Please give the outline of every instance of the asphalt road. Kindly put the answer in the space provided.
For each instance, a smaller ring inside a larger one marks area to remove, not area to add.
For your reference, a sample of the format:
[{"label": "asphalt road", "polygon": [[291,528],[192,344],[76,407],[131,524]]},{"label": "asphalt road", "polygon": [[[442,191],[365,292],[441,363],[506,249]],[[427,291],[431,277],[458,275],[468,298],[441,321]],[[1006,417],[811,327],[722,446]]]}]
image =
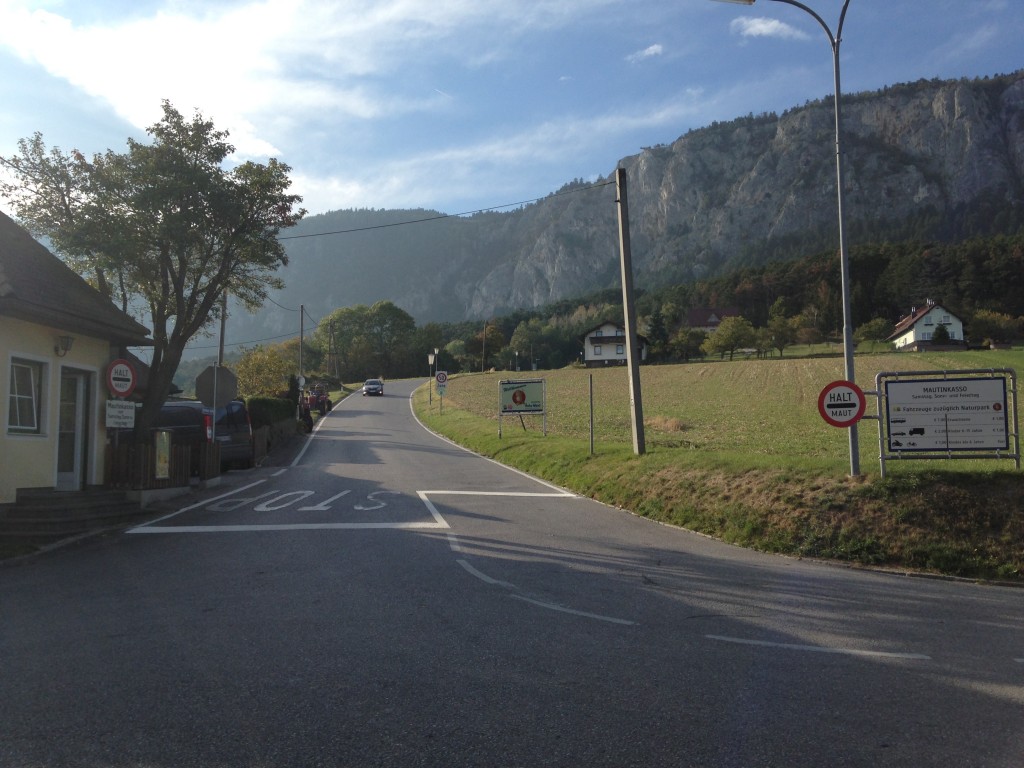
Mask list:
[{"label": "asphalt road", "polygon": [[220,487],[199,492],[145,525],[0,568],[0,767],[55,766],[259,766],[737,766],[1007,766],[1024,766],[1024,590],[874,573],[752,553],[584,500],[459,449],[422,429],[409,411],[410,382],[387,383],[385,398],[352,397],[338,405],[289,464],[229,473]]}]

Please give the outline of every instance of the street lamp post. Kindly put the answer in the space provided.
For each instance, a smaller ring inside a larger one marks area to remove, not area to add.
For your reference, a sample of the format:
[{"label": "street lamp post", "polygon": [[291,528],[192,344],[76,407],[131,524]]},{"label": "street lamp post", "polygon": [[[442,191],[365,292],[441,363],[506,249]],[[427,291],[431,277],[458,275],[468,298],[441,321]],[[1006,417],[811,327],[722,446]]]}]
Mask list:
[{"label": "street lamp post", "polygon": [[433,379],[435,375],[437,364],[437,357],[439,352],[439,348],[434,348],[432,354],[428,352],[428,369],[430,372],[430,380],[428,380],[428,401],[432,406]]},{"label": "street lamp post", "polygon": [[[768,0],[797,7],[812,16],[819,24],[828,36],[833,54],[834,89],[835,139],[839,243],[843,320],[843,335],[845,379],[854,383],[853,329],[851,311],[851,294],[843,199],[844,183],[841,120],[840,46],[845,19],[850,0],[844,1],[835,34],[817,12],[797,0]],[[857,425],[853,424],[848,429],[850,460],[850,476],[860,476],[859,445]],[[753,6],[757,0],[715,0]]]}]

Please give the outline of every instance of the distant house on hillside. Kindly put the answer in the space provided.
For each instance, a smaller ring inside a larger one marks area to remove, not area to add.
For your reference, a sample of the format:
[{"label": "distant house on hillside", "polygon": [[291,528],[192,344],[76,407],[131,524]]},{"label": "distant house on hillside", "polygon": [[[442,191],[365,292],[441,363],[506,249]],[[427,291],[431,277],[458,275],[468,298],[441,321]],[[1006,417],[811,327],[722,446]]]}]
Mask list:
[{"label": "distant house on hillside", "polygon": [[914,307],[909,314],[898,322],[893,333],[888,340],[892,342],[897,349],[907,351],[918,351],[932,347],[932,341],[937,327],[945,327],[951,345],[964,346],[964,334],[962,321],[948,310],[930,299],[921,307]]},{"label": "distant house on hillside", "polygon": [[694,329],[706,331],[708,334],[714,332],[725,318],[730,317],[737,317],[741,315],[737,308],[704,308],[695,308],[689,311],[687,317],[687,326]]},{"label": "distant house on hillside", "polygon": [[59,491],[77,491],[104,482],[106,430],[105,425],[106,373],[111,360],[126,357],[128,346],[152,346],[148,330],[118,308],[7,216],[0,212],[0,364],[5,368],[0,385],[5,403],[0,421],[0,504],[14,502],[19,489],[53,489]]},{"label": "distant house on hillside", "polygon": [[[626,335],[624,326],[610,321],[606,321],[591,329],[580,337],[584,345],[584,359],[586,367],[599,367],[613,365],[623,365],[627,364],[626,345]],[[640,362],[646,360],[648,348],[648,340],[639,334],[637,338],[640,349]]]}]

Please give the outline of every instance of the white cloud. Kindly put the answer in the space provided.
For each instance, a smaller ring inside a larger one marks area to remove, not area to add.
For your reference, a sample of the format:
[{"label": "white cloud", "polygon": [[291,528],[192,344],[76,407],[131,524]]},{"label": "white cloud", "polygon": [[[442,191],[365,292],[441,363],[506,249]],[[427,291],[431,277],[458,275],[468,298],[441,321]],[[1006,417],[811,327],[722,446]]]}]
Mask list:
[{"label": "white cloud", "polygon": [[663,54],[663,46],[660,44],[653,44],[642,50],[634,53],[626,57],[626,60],[631,63],[635,63],[650,58],[659,56]]},{"label": "white cloud", "polygon": [[741,17],[731,21],[730,30],[744,37],[768,37],[803,40],[808,39],[808,35],[800,30],[785,23],[774,19],[766,18]]},{"label": "white cloud", "polygon": [[[471,205],[488,206],[516,202],[513,197],[543,196],[552,190],[523,187],[501,199],[480,199],[481,190],[509,188],[510,179],[528,179],[521,169],[531,165],[554,164],[573,157],[581,167],[592,154],[616,139],[654,129],[675,129],[681,122],[695,119],[707,106],[707,97],[701,89],[687,89],[645,111],[612,111],[597,116],[578,116],[544,122],[519,132],[493,135],[475,143],[451,146],[372,164],[370,170],[341,182],[332,177],[292,174],[296,193],[304,197],[303,205],[313,212],[361,206],[371,199],[383,207],[418,207],[425,200],[443,198],[473,200]],[[603,174],[610,173],[619,157],[604,157],[606,167],[595,169]],[[576,173],[580,177],[592,175],[596,170],[589,166]],[[445,173],[438,175],[437,168],[445,168]],[[353,161],[351,168],[362,168]]]},{"label": "white cloud", "polygon": [[115,114],[140,130],[160,119],[160,101],[166,98],[185,114],[197,109],[227,131],[241,156],[256,157],[276,154],[285,137],[273,134],[273,125],[283,126],[278,116],[286,113],[295,125],[329,116],[333,123],[368,120],[442,108],[445,101],[440,91],[427,98],[412,99],[383,85],[380,78],[414,65],[417,51],[429,46],[434,56],[443,40],[443,54],[466,65],[501,59],[501,41],[530,27],[558,28],[578,14],[613,4],[618,0],[440,0],[427,4],[417,0],[342,0],[326,3],[315,0],[257,0],[221,6],[182,0],[169,0],[156,11],[139,11],[127,17],[77,23],[61,3],[0,2],[0,45],[109,106]]},{"label": "white cloud", "polygon": [[948,56],[955,59],[975,55],[979,52],[987,49],[1001,35],[1001,30],[997,25],[989,24],[976,29],[954,41],[946,47]]}]

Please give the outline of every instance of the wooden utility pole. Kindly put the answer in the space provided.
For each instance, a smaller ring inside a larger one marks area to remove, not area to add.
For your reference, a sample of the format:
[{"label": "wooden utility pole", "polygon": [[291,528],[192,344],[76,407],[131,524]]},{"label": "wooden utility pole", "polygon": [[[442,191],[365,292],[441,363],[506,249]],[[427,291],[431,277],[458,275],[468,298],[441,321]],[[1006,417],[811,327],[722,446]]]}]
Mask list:
[{"label": "wooden utility pole", "polygon": [[643,455],[645,451],[645,439],[641,388],[639,372],[639,353],[637,339],[630,243],[627,189],[627,176],[624,168],[617,168],[616,173],[616,181],[619,230],[621,275],[625,321],[627,365],[629,372],[629,396],[631,411],[633,450],[636,455]]}]

